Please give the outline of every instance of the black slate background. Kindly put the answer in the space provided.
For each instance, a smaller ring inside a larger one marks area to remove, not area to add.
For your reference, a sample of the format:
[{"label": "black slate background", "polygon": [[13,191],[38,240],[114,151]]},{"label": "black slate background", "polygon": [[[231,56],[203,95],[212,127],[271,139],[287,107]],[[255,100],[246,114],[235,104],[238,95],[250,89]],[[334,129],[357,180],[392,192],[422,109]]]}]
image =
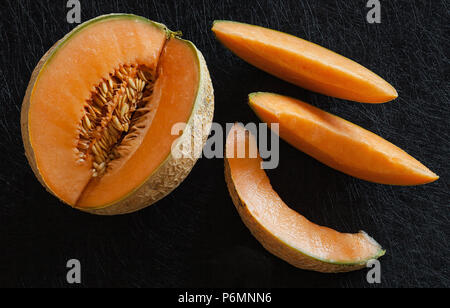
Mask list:
[{"label": "black slate background", "polygon": [[[419,187],[406,188],[377,185],[354,179],[324,166],[283,142],[281,146],[281,165],[269,173],[274,187],[288,204],[315,222],[347,232],[367,231],[389,251],[382,261],[382,287],[450,287],[449,167],[450,139],[449,63],[450,0],[382,1],[382,24],[372,26],[365,21],[367,0],[225,1],[150,1],[92,1],[82,0],[82,21],[102,14],[116,12],[135,13],[163,23],[173,30],[179,29],[203,51],[211,72],[216,92],[216,122],[258,121],[245,102],[247,94],[254,91],[271,91],[297,97],[354,122],[390,140],[423,162],[442,177],[437,183]],[[42,55],[60,38],[74,27],[66,22],[66,1],[8,0],[0,3],[0,287],[66,287],[66,262],[73,257],[82,261],[83,287],[368,287],[365,271],[339,275],[326,275],[298,270],[267,253],[246,230],[233,207],[224,182],[222,160],[200,160],[189,178],[171,195],[156,205],[138,213],[120,217],[96,217],[74,211],[47,193],[36,180],[24,157],[20,133],[20,107],[31,72]],[[381,75],[398,89],[400,97],[397,101],[382,105],[369,105],[342,101],[309,92],[281,81],[243,62],[220,45],[209,30],[214,19],[228,19],[266,26],[294,34],[322,45],[357,61]]]}]

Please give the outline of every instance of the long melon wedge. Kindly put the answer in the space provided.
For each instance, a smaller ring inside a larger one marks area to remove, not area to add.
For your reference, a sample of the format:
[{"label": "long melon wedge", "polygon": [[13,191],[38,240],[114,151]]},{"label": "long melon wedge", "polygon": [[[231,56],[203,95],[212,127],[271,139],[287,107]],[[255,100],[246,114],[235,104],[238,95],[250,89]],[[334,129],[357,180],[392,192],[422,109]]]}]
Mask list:
[{"label": "long melon wedge", "polygon": [[253,25],[229,21],[215,21],[212,29],[219,41],[241,58],[251,64],[263,70],[284,80],[307,89],[330,96],[365,103],[385,103],[398,97],[397,91],[388,83],[370,70],[349,59],[313,43],[285,33]]},{"label": "long melon wedge", "polygon": [[230,132],[226,144],[225,175],[229,191],[236,208],[245,224],[260,243],[271,253],[298,268],[327,273],[348,272],[364,268],[369,260],[380,258],[386,253],[377,242],[363,232],[356,234],[344,234],[325,227],[318,226],[287,206],[273,189],[266,174],[261,168],[262,159],[258,156],[253,158],[248,154],[243,157],[236,157],[235,153],[241,153],[240,149],[248,149],[256,146],[256,140],[252,134],[239,125],[235,125]]},{"label": "long melon wedge", "polygon": [[274,123],[279,123],[280,137],[295,147],[325,164],[335,169],[357,178],[372,182],[383,184],[406,186],[425,184],[436,181],[439,177],[418,161],[401,149],[382,138],[350,122],[295,99],[271,93],[254,93],[249,96],[249,104],[261,120],[269,124]]}]

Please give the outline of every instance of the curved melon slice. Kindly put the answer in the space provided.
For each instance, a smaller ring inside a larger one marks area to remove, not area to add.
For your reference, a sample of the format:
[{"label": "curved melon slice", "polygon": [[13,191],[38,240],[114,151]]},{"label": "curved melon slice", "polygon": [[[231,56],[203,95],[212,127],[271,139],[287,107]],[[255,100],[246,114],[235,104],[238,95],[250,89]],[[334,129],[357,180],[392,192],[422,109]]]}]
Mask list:
[{"label": "curved melon slice", "polygon": [[[37,177],[50,192],[69,205],[91,213],[111,215],[133,212],[156,202],[168,194],[183,181],[194,165],[198,156],[187,152],[186,146],[194,141],[204,145],[208,134],[208,125],[212,120],[214,107],[212,86],[208,70],[202,55],[192,43],[180,39],[163,25],[134,15],[114,14],[99,17],[79,26],[60,41],[43,57],[33,73],[22,107],[22,133],[27,157]],[[172,126],[179,122],[188,124],[181,135],[172,135]],[[206,129],[189,129],[195,121]],[[173,155],[172,148],[178,152],[185,145],[184,155]]]},{"label": "curved melon slice", "polygon": [[330,167],[360,179],[382,184],[409,186],[424,184],[436,181],[439,177],[418,161],[404,151],[382,138],[352,123],[303,102],[287,97],[270,93],[255,93],[250,95],[249,101],[251,107],[261,120],[269,124],[274,123],[279,123],[279,133],[282,138],[298,149],[315,158]]},{"label": "curved melon slice", "polygon": [[252,157],[235,158],[235,153],[242,153],[241,149],[248,149],[257,145],[254,137],[240,125],[235,125],[230,132],[226,144],[225,174],[229,190],[234,203],[243,221],[255,237],[268,251],[296,267],[303,269],[328,273],[347,272],[364,268],[369,260],[380,258],[385,252],[378,243],[363,232],[356,234],[343,234],[329,228],[318,226],[288,207],[273,189],[267,176],[261,168],[262,161],[260,157],[250,158]]},{"label": "curved melon slice", "polygon": [[319,93],[343,99],[366,103],[385,103],[398,97],[397,91],[390,84],[368,69],[349,59],[313,43],[285,33],[253,25],[229,21],[215,21],[212,29],[219,40],[229,49],[244,60],[253,65],[288,82]]}]

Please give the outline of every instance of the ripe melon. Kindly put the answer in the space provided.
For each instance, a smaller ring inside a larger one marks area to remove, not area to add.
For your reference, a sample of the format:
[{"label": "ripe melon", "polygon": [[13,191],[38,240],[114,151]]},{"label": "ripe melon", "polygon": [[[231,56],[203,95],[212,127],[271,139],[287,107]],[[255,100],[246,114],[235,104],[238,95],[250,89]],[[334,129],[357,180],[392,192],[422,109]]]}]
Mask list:
[{"label": "ripe melon", "polygon": [[379,136],[337,116],[333,115],[301,101],[288,97],[272,93],[258,92],[249,95],[249,104],[261,120],[269,124],[279,123],[279,133],[282,138],[298,149],[313,157],[332,168],[360,179],[381,184],[405,186],[421,185],[436,181],[440,177],[406,152]]},{"label": "ripe melon", "polygon": [[[235,125],[229,133],[226,144],[225,175],[229,191],[236,208],[243,221],[257,240],[271,253],[298,268],[326,273],[348,272],[364,268],[370,260],[382,257],[386,253],[379,244],[364,232],[356,234],[343,234],[329,228],[318,226],[287,206],[273,189],[268,178],[261,165],[262,161],[259,156],[254,157],[250,155],[256,147],[256,139],[252,134],[240,125]],[[246,152],[242,157],[236,154]]]},{"label": "ripe melon", "polygon": [[387,82],[376,74],[359,64],[345,57],[316,44],[285,33],[253,25],[231,21],[215,21],[212,29],[218,40],[238,56],[249,63],[277,77],[307,89],[330,96],[365,103],[385,103],[398,97],[397,91]]},{"label": "ripe melon", "polygon": [[[183,40],[163,25],[135,15],[115,14],[98,17],[79,26],[54,45],[43,57],[33,72],[23,103],[21,117],[22,135],[27,158],[36,176],[48,191],[70,206],[93,214],[112,215],[134,212],[158,201],[174,190],[187,176],[198,158],[198,153],[188,152],[192,143],[203,145],[209,133],[209,126],[212,121],[214,106],[213,88],[206,63],[201,53],[191,42]],[[172,127],[178,123],[187,123],[186,129],[179,135],[172,135]],[[193,128],[194,123],[200,124],[201,129]],[[186,155],[173,155],[177,151]]]}]

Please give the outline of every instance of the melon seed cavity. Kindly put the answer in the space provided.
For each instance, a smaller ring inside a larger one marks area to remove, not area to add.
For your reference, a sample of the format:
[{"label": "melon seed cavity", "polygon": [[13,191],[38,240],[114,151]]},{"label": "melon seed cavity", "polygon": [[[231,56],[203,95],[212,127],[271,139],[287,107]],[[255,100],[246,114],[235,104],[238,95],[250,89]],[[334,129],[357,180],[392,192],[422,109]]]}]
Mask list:
[{"label": "melon seed cavity", "polygon": [[133,126],[143,114],[140,109],[144,110],[151,97],[155,80],[155,74],[148,67],[132,65],[130,66],[122,66],[109,76],[109,79],[102,81],[94,90],[91,97],[85,104],[85,115],[81,121],[79,128],[80,129],[79,140],[77,147],[78,153],[78,163],[85,163],[91,156],[93,161],[92,172],[92,177],[96,178],[105,174],[109,163],[113,160],[117,159],[121,157],[118,148],[125,136],[129,133]]}]

